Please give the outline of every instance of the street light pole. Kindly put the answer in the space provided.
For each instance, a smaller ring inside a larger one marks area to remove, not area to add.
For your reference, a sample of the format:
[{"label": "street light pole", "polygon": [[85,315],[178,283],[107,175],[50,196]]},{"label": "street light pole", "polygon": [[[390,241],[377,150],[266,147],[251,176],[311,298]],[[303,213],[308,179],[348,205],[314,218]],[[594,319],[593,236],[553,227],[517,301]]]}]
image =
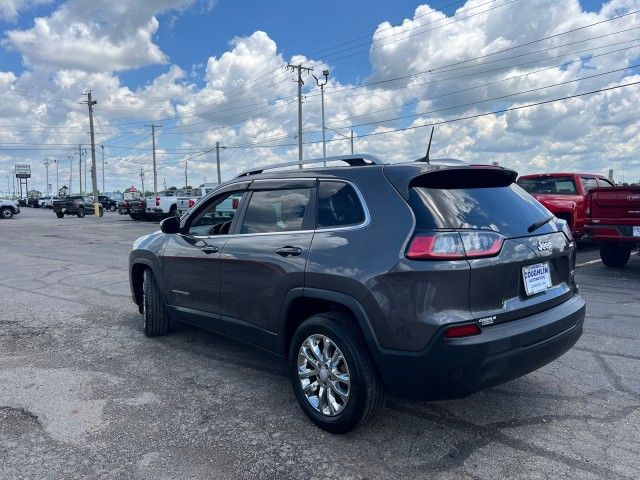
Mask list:
[{"label": "street light pole", "polygon": [[55,159],[53,160],[56,166],[56,195],[60,194],[59,193],[59,163],[57,159]]},{"label": "street light pole", "polygon": [[101,145],[102,161],[102,190],[103,196],[105,193],[105,172],[104,149],[104,145]]},{"label": "street light pole", "polygon": [[45,196],[48,196],[49,194],[49,190],[48,173],[49,161],[47,160],[45,160],[44,165],[46,169],[46,175]]},{"label": "street light pole", "polygon": [[[324,82],[320,83],[319,79],[314,74],[313,76],[321,90],[321,99],[322,133],[323,157],[326,157],[326,132],[325,121],[324,98],[324,87],[328,82],[329,70],[325,70],[322,72],[324,77]],[[324,166],[326,166],[326,162],[324,162]]]}]

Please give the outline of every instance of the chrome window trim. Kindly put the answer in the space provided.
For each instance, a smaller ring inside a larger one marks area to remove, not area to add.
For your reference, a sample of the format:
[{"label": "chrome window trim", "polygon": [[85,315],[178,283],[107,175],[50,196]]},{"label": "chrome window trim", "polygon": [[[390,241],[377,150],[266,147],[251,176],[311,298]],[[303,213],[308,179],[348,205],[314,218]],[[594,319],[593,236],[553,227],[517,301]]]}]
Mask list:
[{"label": "chrome window trim", "polygon": [[[299,234],[306,233],[319,233],[339,231],[346,231],[363,229],[370,225],[371,219],[369,208],[358,186],[349,180],[340,178],[325,178],[321,179],[315,178],[302,178],[299,180],[311,180],[341,182],[350,185],[356,193],[363,209],[365,216],[364,221],[358,224],[334,227],[329,227],[304,230],[295,230],[280,232],[269,232],[223,235],[197,236],[190,235],[191,238],[206,239],[228,239],[232,238],[271,235]],[[260,180],[255,180],[255,182],[260,181],[272,181],[275,179],[264,179]]]}]

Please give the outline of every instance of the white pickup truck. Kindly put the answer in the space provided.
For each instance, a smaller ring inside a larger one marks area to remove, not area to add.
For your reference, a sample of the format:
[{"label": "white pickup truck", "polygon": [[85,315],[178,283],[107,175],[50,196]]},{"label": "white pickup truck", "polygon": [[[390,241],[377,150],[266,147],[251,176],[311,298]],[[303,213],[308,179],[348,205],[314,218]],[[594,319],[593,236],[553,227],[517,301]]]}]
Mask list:
[{"label": "white pickup truck", "polygon": [[203,198],[216,188],[219,185],[216,183],[204,183],[200,188],[196,188],[191,191],[189,195],[181,196],[177,198],[177,209],[178,215],[182,215],[199,202]]},{"label": "white pickup truck", "polygon": [[177,215],[177,197],[174,191],[168,191],[164,192],[159,192],[157,196],[146,197],[146,215],[150,217],[165,217]]},{"label": "white pickup truck", "polygon": [[20,208],[19,204],[17,200],[4,200],[0,199],[0,218],[5,219],[10,219],[16,214],[20,214]]}]

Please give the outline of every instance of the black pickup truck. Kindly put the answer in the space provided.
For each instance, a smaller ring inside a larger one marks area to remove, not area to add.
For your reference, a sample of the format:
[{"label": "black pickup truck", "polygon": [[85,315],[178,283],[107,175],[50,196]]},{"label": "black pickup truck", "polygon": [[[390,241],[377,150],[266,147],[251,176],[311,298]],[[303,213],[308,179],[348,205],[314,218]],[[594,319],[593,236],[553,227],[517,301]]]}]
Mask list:
[{"label": "black pickup truck", "polygon": [[105,210],[108,210],[114,212],[117,210],[118,206],[118,201],[110,197],[103,195],[98,195],[98,199],[100,204],[102,205]]},{"label": "black pickup truck", "polygon": [[147,218],[146,209],[146,200],[142,198],[138,198],[136,199],[126,200],[126,206],[124,210],[121,205],[120,214],[126,214],[128,213],[131,218],[135,220],[143,220]]},{"label": "black pickup truck", "polygon": [[[80,218],[84,217],[86,213],[92,214],[94,210],[93,199],[89,197],[79,196],[69,196],[58,199],[53,202],[53,210],[57,217],[61,219],[66,215],[75,215]],[[99,204],[99,216],[102,217],[104,212],[103,206]]]}]

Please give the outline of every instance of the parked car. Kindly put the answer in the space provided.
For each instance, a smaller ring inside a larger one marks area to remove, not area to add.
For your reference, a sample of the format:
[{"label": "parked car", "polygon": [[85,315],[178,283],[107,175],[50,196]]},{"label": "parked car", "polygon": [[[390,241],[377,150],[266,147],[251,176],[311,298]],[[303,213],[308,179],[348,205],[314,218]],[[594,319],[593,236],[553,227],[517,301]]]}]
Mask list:
[{"label": "parked car", "polygon": [[27,206],[33,208],[39,208],[41,207],[40,198],[38,197],[28,197],[27,202]]},{"label": "parked car", "polygon": [[[76,196],[70,196],[59,199],[53,202],[53,210],[57,217],[61,219],[66,215],[74,215],[82,219],[87,214],[92,215],[94,212],[94,207],[93,198],[78,195]],[[104,212],[102,205],[99,205],[99,216],[102,217]]]},{"label": "parked car", "polygon": [[106,210],[114,212],[118,209],[118,202],[110,197],[103,195],[98,195],[98,198],[100,203],[103,207]]},{"label": "parked car", "polygon": [[187,212],[191,208],[196,204],[205,196],[215,189],[218,184],[204,183],[201,188],[194,189],[187,195],[178,194],[176,203],[177,205],[177,214],[180,216]]},{"label": "parked car", "polygon": [[123,201],[119,202],[118,209],[118,213],[121,215],[129,215],[130,210],[129,205],[129,200],[121,200]]},{"label": "parked car", "polygon": [[55,197],[48,196],[44,197],[41,197],[39,202],[41,208],[52,208],[54,199],[58,199]]},{"label": "parked car", "polygon": [[5,219],[11,219],[15,215],[20,213],[20,206],[18,200],[6,200],[0,199],[0,218]]},{"label": "parked car", "polygon": [[147,217],[154,218],[164,218],[177,215],[177,197],[172,190],[165,192],[161,192],[154,197],[147,199],[145,212]]},{"label": "parked car", "polygon": [[587,218],[587,234],[590,239],[600,242],[600,255],[604,264],[609,267],[624,267],[629,260],[631,252],[640,245],[640,186],[626,186],[622,187],[599,188],[591,190],[587,196],[586,206]]},{"label": "parked car", "polygon": [[132,219],[137,220],[143,220],[147,218],[146,210],[147,200],[142,198],[127,200],[128,205],[129,209],[129,214]]},{"label": "parked car", "polygon": [[[293,391],[304,413],[320,427],[334,433],[346,432],[374,417],[386,391],[396,396],[429,399],[458,398],[531,372],[567,352],[582,334],[585,305],[575,285],[575,243],[567,226],[515,184],[517,172],[499,167],[448,166],[417,162],[389,165],[367,154],[256,168],[215,189],[183,217],[169,217],[161,222],[161,230],[135,240],[129,261],[132,297],[142,315],[144,333],[149,336],[165,335],[176,322],[191,323],[258,346],[287,358]],[[281,168],[341,160],[349,166],[285,170]],[[239,199],[232,211],[227,211],[228,200]]]},{"label": "parked car", "polygon": [[575,238],[581,238],[586,234],[585,224],[585,197],[591,189],[601,187],[610,187],[614,186],[612,182],[600,175],[576,173],[547,173],[521,176],[517,181],[520,186],[542,204],[557,217],[567,221]]}]

